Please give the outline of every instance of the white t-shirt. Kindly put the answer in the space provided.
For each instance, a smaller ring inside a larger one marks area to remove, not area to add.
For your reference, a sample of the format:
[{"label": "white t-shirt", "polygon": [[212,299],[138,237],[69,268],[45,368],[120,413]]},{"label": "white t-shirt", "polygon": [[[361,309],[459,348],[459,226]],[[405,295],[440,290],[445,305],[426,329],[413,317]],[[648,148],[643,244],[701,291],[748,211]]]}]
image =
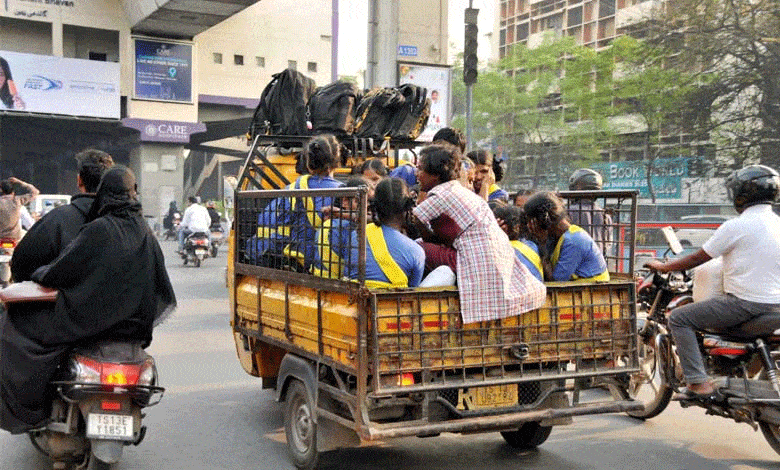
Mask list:
[{"label": "white t-shirt", "polygon": [[712,258],[723,256],[724,291],[744,300],[760,303],[780,304],[780,217],[774,214],[769,204],[760,204],[747,208],[740,216],[722,224],[701,248]]},{"label": "white t-shirt", "polygon": [[185,210],[181,224],[182,228],[185,228],[193,232],[208,232],[211,224],[211,218],[206,208],[198,204],[192,204]]}]

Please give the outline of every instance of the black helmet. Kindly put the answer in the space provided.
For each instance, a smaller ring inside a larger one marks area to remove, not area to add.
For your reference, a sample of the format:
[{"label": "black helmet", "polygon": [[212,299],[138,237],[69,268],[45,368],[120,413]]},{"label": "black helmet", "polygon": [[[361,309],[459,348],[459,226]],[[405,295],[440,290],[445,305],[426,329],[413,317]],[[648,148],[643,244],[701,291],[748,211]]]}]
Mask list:
[{"label": "black helmet", "polygon": [[603,186],[603,180],[601,174],[591,169],[583,168],[575,171],[569,178],[569,190],[601,190]]},{"label": "black helmet", "polygon": [[725,183],[729,197],[733,202],[736,209],[741,210],[753,205],[761,203],[771,203],[777,201],[780,190],[780,176],[777,171],[767,166],[761,165],[750,165],[734,172],[726,179]]}]

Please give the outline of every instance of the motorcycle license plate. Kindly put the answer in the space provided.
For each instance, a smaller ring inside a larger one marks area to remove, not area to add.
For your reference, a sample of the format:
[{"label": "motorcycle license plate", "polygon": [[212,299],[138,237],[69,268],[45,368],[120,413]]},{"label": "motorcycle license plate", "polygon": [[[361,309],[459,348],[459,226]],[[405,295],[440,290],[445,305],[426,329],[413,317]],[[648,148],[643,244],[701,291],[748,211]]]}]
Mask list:
[{"label": "motorcycle license plate", "polygon": [[502,385],[471,388],[466,390],[462,389],[459,392],[458,408],[471,410],[512,406],[518,404],[518,388],[517,384]]},{"label": "motorcycle license plate", "polygon": [[0,263],[7,263],[11,261],[12,256],[10,255],[0,255]]},{"label": "motorcycle license plate", "polygon": [[133,416],[109,414],[97,414],[93,413],[88,415],[87,424],[87,438],[93,439],[122,440],[133,440]]},{"label": "motorcycle license plate", "polygon": [[205,255],[207,250],[204,248],[197,248],[196,251],[196,255]]}]

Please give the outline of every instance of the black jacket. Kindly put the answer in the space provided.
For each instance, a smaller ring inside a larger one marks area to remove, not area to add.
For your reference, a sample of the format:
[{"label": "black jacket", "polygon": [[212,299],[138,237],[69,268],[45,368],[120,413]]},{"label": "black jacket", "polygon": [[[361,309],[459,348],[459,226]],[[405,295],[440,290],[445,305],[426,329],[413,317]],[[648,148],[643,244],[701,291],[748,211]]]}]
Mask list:
[{"label": "black jacket", "polygon": [[13,279],[17,282],[28,281],[35,270],[54,261],[68,244],[75,239],[79,231],[84,224],[95,197],[95,194],[78,194],[72,197],[70,204],[57,207],[49,212],[33,225],[15,248],[11,264]]}]

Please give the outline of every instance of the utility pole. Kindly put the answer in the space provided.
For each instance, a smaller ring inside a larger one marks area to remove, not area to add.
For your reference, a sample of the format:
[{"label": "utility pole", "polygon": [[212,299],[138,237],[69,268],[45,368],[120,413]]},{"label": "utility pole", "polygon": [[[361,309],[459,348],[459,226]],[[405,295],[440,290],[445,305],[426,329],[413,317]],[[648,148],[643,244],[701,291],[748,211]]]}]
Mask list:
[{"label": "utility pole", "polygon": [[463,79],[466,86],[466,130],[467,150],[471,150],[473,146],[473,86],[476,82],[478,73],[478,56],[477,58],[478,34],[477,20],[479,10],[472,8],[472,0],[469,0],[469,7],[465,11],[464,18],[465,26],[464,59]]},{"label": "utility pole", "polygon": [[399,0],[370,0],[368,16],[369,25],[368,32],[368,59],[366,77],[366,88],[395,86],[397,79],[397,66],[399,19]]}]

